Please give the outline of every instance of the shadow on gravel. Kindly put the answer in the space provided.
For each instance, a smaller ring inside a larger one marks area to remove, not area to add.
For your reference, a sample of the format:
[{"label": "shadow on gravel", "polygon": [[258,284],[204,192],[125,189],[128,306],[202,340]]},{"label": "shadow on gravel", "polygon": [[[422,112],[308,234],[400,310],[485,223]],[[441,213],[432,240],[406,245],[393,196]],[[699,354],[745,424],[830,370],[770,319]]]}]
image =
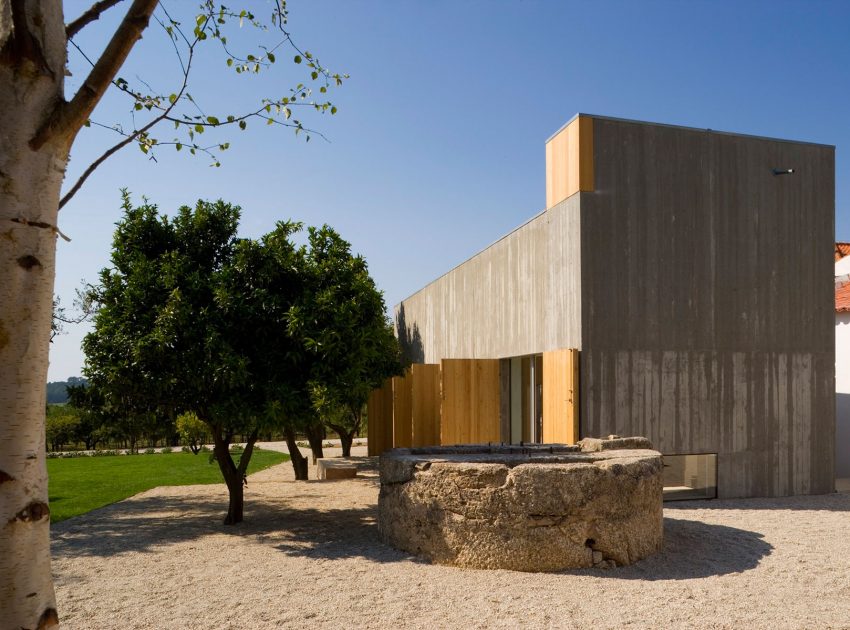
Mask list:
[{"label": "shadow on gravel", "polygon": [[769,498],[725,499],[686,501],[672,501],[664,503],[664,510],[671,510],[683,509],[692,510],[774,510],[827,511],[850,512],[850,493],[832,493],[820,495],[808,495],[785,497]]},{"label": "shadow on gravel", "polygon": [[759,533],[731,527],[675,518],[664,518],[664,541],[662,551],[631,566],[605,570],[592,569],[564,572],[570,574],[591,575],[602,578],[646,580],[683,580],[738,573],[756,568],[761,560],[772,552],[773,548]]},{"label": "shadow on gravel", "polygon": [[161,552],[169,546],[216,535],[250,537],[257,543],[288,555],[329,559],[362,558],[379,562],[391,562],[409,559],[408,555],[397,551],[380,542],[376,520],[376,506],[370,505],[345,509],[328,509],[287,506],[287,496],[279,502],[246,499],[244,523],[234,526],[225,526],[222,522],[226,508],[226,499],[214,500],[189,497],[157,496],[139,498],[114,504],[65,521],[52,527],[52,553],[57,557],[107,557],[128,553]]}]

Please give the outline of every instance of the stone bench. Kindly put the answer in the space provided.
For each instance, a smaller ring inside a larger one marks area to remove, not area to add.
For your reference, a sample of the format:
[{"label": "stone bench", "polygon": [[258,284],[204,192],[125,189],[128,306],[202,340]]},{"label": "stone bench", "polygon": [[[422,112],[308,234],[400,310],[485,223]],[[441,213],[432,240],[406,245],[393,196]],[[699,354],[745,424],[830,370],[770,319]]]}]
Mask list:
[{"label": "stone bench", "polygon": [[334,480],[355,478],[357,475],[357,466],[356,462],[344,459],[336,458],[322,458],[317,460],[317,479],[322,480]]}]

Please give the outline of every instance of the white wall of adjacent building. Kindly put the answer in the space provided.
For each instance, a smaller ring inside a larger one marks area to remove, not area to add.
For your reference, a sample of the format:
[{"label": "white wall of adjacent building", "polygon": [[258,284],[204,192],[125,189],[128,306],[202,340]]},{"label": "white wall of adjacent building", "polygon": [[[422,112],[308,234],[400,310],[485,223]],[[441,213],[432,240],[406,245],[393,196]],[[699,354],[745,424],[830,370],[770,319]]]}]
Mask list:
[{"label": "white wall of adjacent building", "polygon": [[850,274],[850,256],[846,256],[835,263],[835,276]]},{"label": "white wall of adjacent building", "polygon": [[[836,477],[843,478],[850,478],[850,313],[836,313],[836,443]],[[850,257],[845,257],[842,261],[850,259]],[[838,271],[836,264],[836,275]]]}]

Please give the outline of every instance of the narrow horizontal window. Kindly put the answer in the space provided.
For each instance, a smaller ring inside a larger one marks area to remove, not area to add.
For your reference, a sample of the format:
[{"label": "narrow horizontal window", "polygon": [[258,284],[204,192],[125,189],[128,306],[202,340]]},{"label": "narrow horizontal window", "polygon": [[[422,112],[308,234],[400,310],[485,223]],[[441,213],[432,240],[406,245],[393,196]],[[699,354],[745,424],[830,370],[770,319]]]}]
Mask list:
[{"label": "narrow horizontal window", "polygon": [[711,499],[717,497],[717,475],[716,454],[691,454],[687,455],[663,455],[664,466],[663,473],[663,497],[665,501],[697,499]]}]

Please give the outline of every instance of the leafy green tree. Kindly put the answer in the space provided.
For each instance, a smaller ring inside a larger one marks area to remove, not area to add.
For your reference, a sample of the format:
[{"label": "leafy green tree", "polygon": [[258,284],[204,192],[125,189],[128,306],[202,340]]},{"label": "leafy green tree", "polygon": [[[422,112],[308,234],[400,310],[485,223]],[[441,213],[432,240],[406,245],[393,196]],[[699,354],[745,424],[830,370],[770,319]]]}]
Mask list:
[{"label": "leafy green tree", "polygon": [[329,226],[309,229],[308,238],[309,245],[305,259],[305,288],[298,305],[290,312],[289,325],[290,333],[301,340],[310,359],[310,391],[315,408],[327,418],[328,427],[340,435],[344,456],[350,456],[351,445],[362,424],[363,410],[370,391],[381,384],[387,377],[402,373],[403,366],[400,349],[388,319],[382,293],[377,289],[363,257],[352,254],[350,244]]},{"label": "leafy green tree", "polygon": [[83,379],[78,379],[78,383],[67,386],[68,406],[75,408],[80,418],[80,423],[77,429],[76,439],[85,445],[86,450],[93,450],[98,443],[106,441],[110,434],[110,416],[105,412],[103,399],[98,390]]},{"label": "leafy green tree", "polygon": [[[6,238],[0,239],[0,381],[0,480],[0,523],[14,523],[0,539],[0,570],[9,587],[0,591],[0,616],[9,627],[46,627],[58,623],[49,559],[49,517],[46,466],[44,459],[45,423],[42,388],[47,379],[48,342],[50,338],[58,211],[102,163],[122,148],[133,144],[148,155],[164,145],[193,154],[209,155],[214,165],[219,163],[216,154],[230,146],[225,137],[202,143],[202,134],[217,128],[244,129],[255,121],[291,127],[298,133],[307,131],[298,110],[335,113],[336,107],[326,100],[328,89],[343,82],[345,76],[329,72],[314,56],[296,45],[287,29],[288,11],[284,0],[271,1],[269,19],[210,1],[171,4],[190,15],[173,15],[157,0],[132,0],[100,53],[80,55],[84,66],[72,70],[82,78],[75,93],[65,93],[69,47],[81,31],[105,23],[97,19],[120,4],[122,0],[99,0],[64,24],[63,3],[55,0],[13,0],[0,4],[0,218]],[[216,103],[201,103],[190,91],[201,50],[221,54],[221,70],[251,76],[288,59],[304,74],[282,93],[233,112],[216,111]],[[175,68],[180,68],[177,84],[160,94],[149,91],[143,79],[128,81],[117,74],[152,20],[162,28],[165,46],[175,51]],[[71,150],[80,131],[89,126],[102,126],[123,137],[99,156],[65,192],[61,191]],[[99,120],[95,108],[110,88],[126,95],[133,118],[125,125]],[[227,39],[241,25],[256,27],[250,50],[235,51],[240,38]],[[163,127],[173,130],[173,136],[156,132]]]},{"label": "leafy green tree", "polygon": [[48,405],[46,417],[46,438],[48,443],[53,451],[61,451],[67,443],[74,441],[80,422],[80,418],[76,409],[67,405]]},{"label": "leafy green tree", "polygon": [[193,454],[197,455],[203,446],[208,436],[208,426],[193,412],[189,411],[177,416],[175,423],[178,434],[182,443],[190,448]]},{"label": "leafy green tree", "polygon": [[[259,432],[273,426],[281,417],[274,411],[294,409],[303,387],[290,384],[300,372],[301,354],[281,323],[301,291],[297,261],[299,249],[290,241],[297,224],[283,223],[260,241],[236,238],[240,209],[223,202],[198,202],[194,208],[182,207],[172,219],[160,215],[155,205],[133,206],[124,192],[124,215],[115,233],[111,268],[102,271],[93,299],[97,306],[93,332],[84,339],[87,378],[103,393],[106,404],[130,417],[141,413],[165,417],[164,409],[177,413],[192,411],[207,425],[214,444],[214,454],[229,491],[230,501],[225,523],[239,523],[243,518],[243,481]],[[247,445],[236,463],[228,449],[235,435],[247,435]]]}]

